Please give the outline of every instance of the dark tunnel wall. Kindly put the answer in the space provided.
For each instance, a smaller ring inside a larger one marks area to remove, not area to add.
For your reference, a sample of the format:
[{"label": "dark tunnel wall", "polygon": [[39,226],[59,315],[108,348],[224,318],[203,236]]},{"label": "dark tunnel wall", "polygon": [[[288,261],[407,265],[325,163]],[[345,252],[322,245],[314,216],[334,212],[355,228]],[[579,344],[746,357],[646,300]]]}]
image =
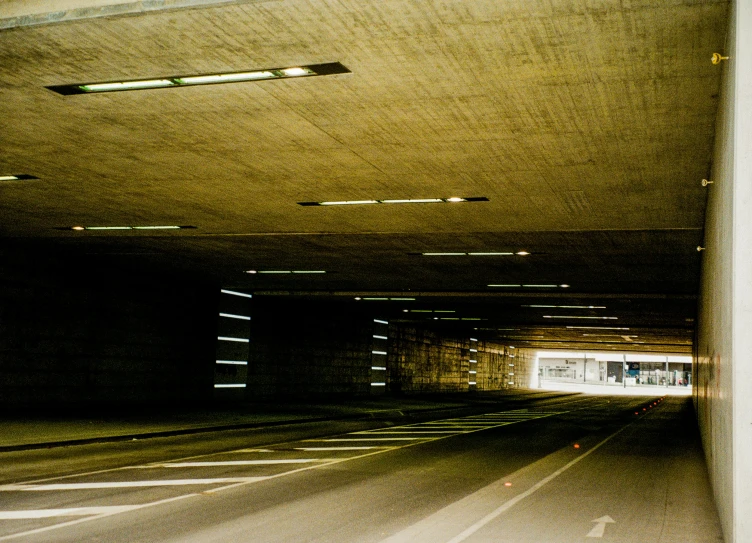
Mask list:
[{"label": "dark tunnel wall", "polygon": [[[470,337],[417,327],[413,324],[394,321],[383,327],[373,321],[381,316],[376,308],[343,303],[324,303],[257,297],[253,300],[246,399],[318,397],[356,397],[392,394],[451,393],[528,387],[534,355],[521,349],[510,350],[508,346],[491,344],[481,340],[473,342]],[[388,340],[377,339],[383,334],[387,334]],[[384,372],[374,368],[387,367]],[[383,381],[383,386],[373,386]]]},{"label": "dark tunnel wall", "polygon": [[112,267],[74,265],[67,259],[33,256],[0,249],[0,406],[4,408],[36,408],[46,410],[85,404],[120,405],[189,402],[210,398],[213,370],[208,362],[213,358],[216,298],[214,289],[196,287],[131,271],[115,272]]}]

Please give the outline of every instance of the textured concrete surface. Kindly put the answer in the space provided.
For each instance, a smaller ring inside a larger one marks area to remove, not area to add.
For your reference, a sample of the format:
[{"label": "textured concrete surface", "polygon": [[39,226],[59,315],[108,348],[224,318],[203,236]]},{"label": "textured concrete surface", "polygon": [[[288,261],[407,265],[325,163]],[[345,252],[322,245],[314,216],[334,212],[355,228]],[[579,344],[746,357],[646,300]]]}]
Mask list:
[{"label": "textured concrete surface", "polygon": [[[0,236],[21,253],[58,253],[82,274],[91,259],[105,259],[115,268],[131,265],[147,273],[199,274],[221,284],[283,294],[393,292],[457,293],[458,317],[490,319],[487,333],[541,344],[535,333],[498,333],[510,320],[548,326],[580,323],[547,322],[539,312],[523,311],[487,284],[570,284],[570,290],[517,289],[565,305],[607,305],[611,315],[666,341],[647,341],[650,350],[687,352],[697,283],[706,192],[700,183],[709,171],[721,70],[709,62],[711,54],[724,48],[726,1],[680,2],[421,0],[310,0],[243,1],[189,6],[190,2],[118,2],[145,10],[96,17],[99,1],[58,3],[61,18],[0,31],[0,117],[5,125],[0,174],[25,173],[40,179],[2,184]],[[62,97],[45,86],[262,69],[339,61],[352,73],[320,77]],[[302,207],[297,202],[378,199],[443,198],[485,196],[487,203]],[[56,227],[130,225],[197,225],[197,230],[166,231],[74,232]],[[410,254],[429,251],[498,252],[525,250],[531,255],[437,260]],[[321,276],[243,274],[248,270],[327,269]],[[64,18],[75,7],[92,7],[91,18]],[[43,15],[55,2],[30,2],[27,11]],[[636,348],[619,339],[602,348]],[[489,310],[473,314],[480,294]],[[583,337],[557,326],[570,342]],[[457,321],[453,327],[468,330],[478,323]],[[26,3],[12,2],[16,16]]]}]

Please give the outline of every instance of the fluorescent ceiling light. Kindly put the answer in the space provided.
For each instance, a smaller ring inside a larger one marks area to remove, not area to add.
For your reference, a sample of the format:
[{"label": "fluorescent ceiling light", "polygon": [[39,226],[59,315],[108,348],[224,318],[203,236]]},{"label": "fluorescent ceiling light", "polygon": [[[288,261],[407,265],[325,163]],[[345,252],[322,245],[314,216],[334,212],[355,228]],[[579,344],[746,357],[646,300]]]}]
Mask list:
[{"label": "fluorescent ceiling light", "polygon": [[468,253],[460,252],[462,253],[456,252],[432,252],[430,253],[422,253],[424,257],[425,256],[464,256]]},{"label": "fluorescent ceiling light", "polygon": [[473,252],[471,253],[466,253],[470,256],[510,256],[514,254],[515,253],[507,252]]},{"label": "fluorescent ceiling light", "polygon": [[47,86],[48,89],[63,95],[86,94],[121,91],[179,87],[202,85],[278,79],[305,76],[317,76],[350,73],[348,69],[338,62],[314,65],[235,72],[192,75],[182,75],[145,79],[109,82],[95,82],[91,83]]},{"label": "fluorescent ceiling light", "polygon": [[176,85],[172,80],[166,79],[155,79],[153,80],[147,80],[120,82],[80,85],[79,88],[87,93],[92,92],[103,92],[129,90],[135,90],[153,88],[168,87]]},{"label": "fluorescent ceiling light", "polygon": [[381,200],[380,203],[389,204],[416,203],[440,203],[446,200],[435,198],[430,199],[407,199],[385,200]]},{"label": "fluorescent ceiling light", "polygon": [[381,320],[377,319],[374,319],[374,322],[377,323],[387,325],[389,324],[388,321]]},{"label": "fluorescent ceiling light", "polygon": [[93,226],[89,227],[83,227],[84,230],[132,230],[133,228],[129,226]]},{"label": "fluorescent ceiling light", "polygon": [[375,200],[360,200],[356,201],[331,201],[321,202],[317,204],[322,206],[345,205],[357,205],[376,204],[381,202]]},{"label": "fluorescent ceiling light", "polygon": [[25,180],[38,179],[37,177],[25,174],[19,174],[15,175],[0,175],[0,181],[8,181]]},{"label": "fluorescent ceiling light", "polygon": [[612,320],[617,320],[619,317],[613,317],[591,316],[571,316],[553,315],[555,316],[548,315],[544,315],[543,318],[556,318],[579,319],[589,319]]},{"label": "fluorescent ceiling light", "polygon": [[488,197],[467,197],[465,198],[436,198],[414,199],[396,199],[374,200],[334,201],[312,202],[297,202],[302,206],[326,206],[349,205],[387,204],[414,204],[437,203],[471,202],[488,201]]},{"label": "fluorescent ceiling light", "polygon": [[133,229],[136,230],[147,230],[176,229],[180,229],[183,227],[179,226],[134,226]]},{"label": "fluorescent ceiling light", "polygon": [[189,85],[192,84],[205,84],[212,83],[235,82],[256,80],[275,77],[274,73],[267,71],[257,71],[255,72],[243,72],[228,74],[223,74],[200,76],[192,76],[176,79],[181,84]]},{"label": "fluorescent ceiling light", "polygon": [[555,308],[578,309],[606,309],[606,306],[581,306],[573,305],[575,306],[569,305],[521,305],[521,307],[534,308]]},{"label": "fluorescent ceiling light", "polygon": [[293,67],[291,68],[286,68],[281,71],[286,75],[294,77],[305,75],[312,73],[310,69],[298,67]]},{"label": "fluorescent ceiling light", "polygon": [[522,286],[526,288],[556,288],[560,285],[550,284],[523,284]]},{"label": "fluorescent ceiling light", "polygon": [[197,227],[186,225],[181,226],[175,225],[158,225],[150,226],[152,225],[140,226],[82,226],[78,225],[76,226],[59,228],[64,230],[85,231],[90,230],[95,231],[106,230],[171,230],[190,229],[194,229]]},{"label": "fluorescent ceiling light", "polygon": [[[417,298],[395,297],[355,297],[355,300],[374,301],[415,301]],[[380,322],[379,320],[374,322]]]},{"label": "fluorescent ceiling light", "polygon": [[610,327],[590,326],[566,326],[567,329],[584,329],[607,330],[631,330],[627,327]]},{"label": "fluorescent ceiling light", "polygon": [[526,251],[519,251],[514,254],[521,256],[525,256],[530,255],[530,253]]}]

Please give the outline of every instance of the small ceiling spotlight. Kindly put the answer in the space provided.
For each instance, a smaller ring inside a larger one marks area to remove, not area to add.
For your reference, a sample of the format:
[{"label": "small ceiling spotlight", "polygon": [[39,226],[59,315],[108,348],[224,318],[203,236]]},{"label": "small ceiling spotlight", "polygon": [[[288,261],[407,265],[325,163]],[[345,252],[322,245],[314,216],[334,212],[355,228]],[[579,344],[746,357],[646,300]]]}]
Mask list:
[{"label": "small ceiling spotlight", "polygon": [[716,65],[720,63],[723,60],[727,60],[730,58],[727,56],[722,56],[721,54],[717,53],[713,53],[711,60],[712,64]]},{"label": "small ceiling spotlight", "polygon": [[712,184],[715,182],[706,179],[702,179],[701,184],[704,187],[709,186],[707,185]]},{"label": "small ceiling spotlight", "polygon": [[699,252],[706,250],[706,248],[701,246],[697,246],[696,250]]}]

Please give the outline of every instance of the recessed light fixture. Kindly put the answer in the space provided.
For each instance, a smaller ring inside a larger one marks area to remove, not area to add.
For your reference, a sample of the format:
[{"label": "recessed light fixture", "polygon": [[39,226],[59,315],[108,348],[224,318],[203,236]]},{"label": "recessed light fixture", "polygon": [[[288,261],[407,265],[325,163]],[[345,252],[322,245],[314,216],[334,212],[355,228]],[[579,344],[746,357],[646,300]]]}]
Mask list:
[{"label": "recessed light fixture", "polygon": [[554,315],[544,315],[543,318],[555,318],[578,319],[590,319],[611,320],[618,320],[618,317],[591,316],[576,316]]},{"label": "recessed light fixture", "polygon": [[98,231],[102,230],[106,231],[115,230],[168,230],[191,229],[196,229],[196,226],[185,225],[179,226],[175,225],[133,226],[82,226],[78,225],[78,226],[65,227],[57,228],[63,230],[86,231]]},{"label": "recessed light fixture", "polygon": [[419,255],[432,257],[441,256],[451,256],[449,257],[458,256],[511,256],[518,255],[522,256],[530,254],[526,252],[516,252],[518,253],[499,251],[493,252],[432,252],[410,253],[407,254],[411,255]]},{"label": "recessed light fixture", "polygon": [[4,181],[8,181],[27,180],[38,179],[38,177],[33,176],[25,174],[18,174],[12,175],[0,175],[0,182]]},{"label": "recessed light fixture", "polygon": [[532,308],[555,308],[576,309],[606,309],[606,306],[581,306],[559,305],[521,305],[521,307]]},{"label": "recessed light fixture", "polygon": [[47,86],[48,89],[63,95],[85,94],[165,88],[192,86],[212,84],[246,82],[275,79],[281,79],[305,76],[317,76],[350,73],[348,69],[338,62],[322,64],[236,72],[162,77],[147,79],[107,82],[99,82],[76,84]]},{"label": "recessed light fixture", "polygon": [[355,297],[354,300],[373,301],[415,301],[417,298],[401,297]]},{"label": "recessed light fixture", "polygon": [[338,206],[359,205],[382,204],[415,204],[438,203],[478,202],[483,201],[489,201],[488,197],[452,197],[448,198],[405,199],[368,200],[329,201],[315,202],[297,202],[302,206]]},{"label": "recessed light fixture", "polygon": [[525,288],[569,288],[570,285],[564,284],[559,285],[553,284],[496,284],[488,284],[487,287],[498,288],[518,288],[522,287]]},{"label": "recessed light fixture", "polygon": [[610,327],[590,326],[566,326],[567,329],[583,329],[606,330],[631,330],[627,327]]},{"label": "recessed light fixture", "polygon": [[251,274],[325,274],[328,273],[324,270],[248,270],[244,273]]}]

